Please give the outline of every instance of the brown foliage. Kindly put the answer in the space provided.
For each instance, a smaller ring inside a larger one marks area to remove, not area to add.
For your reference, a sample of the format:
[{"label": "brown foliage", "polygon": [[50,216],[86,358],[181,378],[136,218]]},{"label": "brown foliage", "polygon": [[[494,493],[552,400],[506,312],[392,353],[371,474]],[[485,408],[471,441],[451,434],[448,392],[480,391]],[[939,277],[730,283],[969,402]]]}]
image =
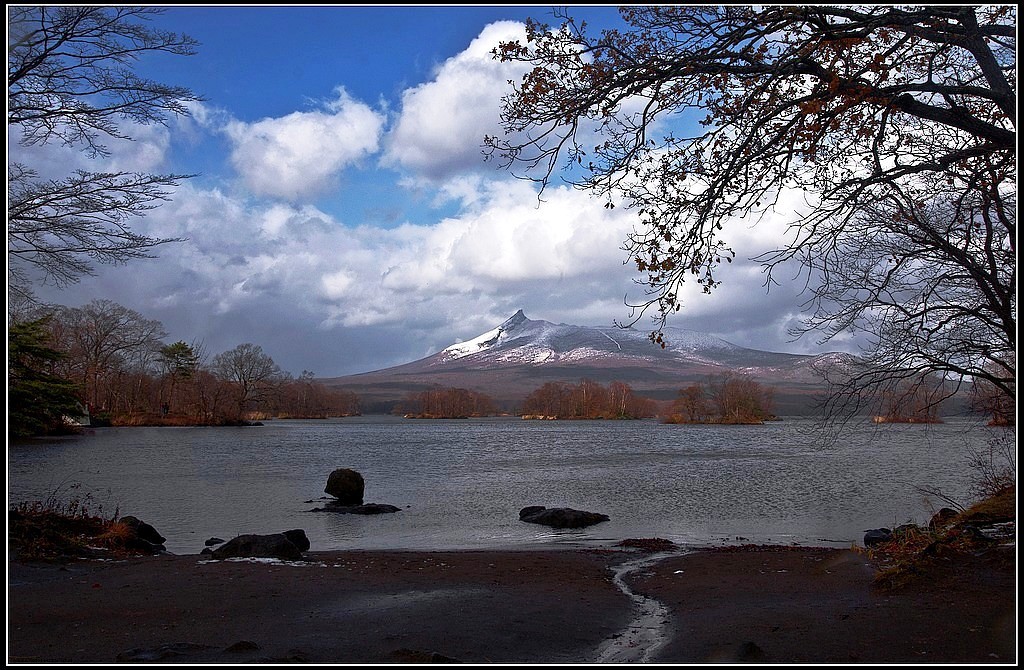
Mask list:
[{"label": "brown foliage", "polygon": [[664,418],[664,422],[674,424],[691,423],[742,424],[759,424],[774,418],[771,410],[774,391],[761,385],[750,376],[727,373],[710,379],[707,385],[695,384],[679,391],[679,395],[670,407],[668,416]]},{"label": "brown foliage", "polygon": [[564,419],[635,419],[651,417],[655,414],[654,403],[650,399],[636,395],[628,384],[614,380],[607,388],[587,378],[576,385],[570,385],[563,382],[548,382],[528,395],[522,406],[521,413],[526,416],[546,417]]}]

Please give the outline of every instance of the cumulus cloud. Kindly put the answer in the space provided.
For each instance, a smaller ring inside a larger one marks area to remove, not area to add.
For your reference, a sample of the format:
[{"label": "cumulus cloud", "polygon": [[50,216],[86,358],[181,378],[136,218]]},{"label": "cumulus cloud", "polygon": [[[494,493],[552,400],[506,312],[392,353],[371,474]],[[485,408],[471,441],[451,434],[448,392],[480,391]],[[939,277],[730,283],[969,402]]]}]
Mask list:
[{"label": "cumulus cloud", "polygon": [[378,151],[380,138],[385,122],[383,114],[354,99],[342,88],[337,88],[337,98],[312,111],[296,112],[277,118],[267,118],[251,123],[235,120],[229,121],[224,128],[232,144],[231,162],[247,187],[254,195],[275,197],[293,202],[322,193],[332,186],[343,169]]},{"label": "cumulus cloud", "polygon": [[523,64],[502,63],[491,58],[490,51],[502,41],[525,39],[525,28],[520,22],[502,21],[486,26],[464,51],[441,64],[432,80],[405,91],[402,96],[401,111],[389,135],[383,160],[384,164],[409,170],[419,177],[434,181],[440,181],[466,170],[478,169],[484,164],[481,146],[484,135],[501,133],[499,120],[500,98],[509,90],[508,80],[518,80],[525,71]]},{"label": "cumulus cloud", "polygon": [[[590,202],[585,194],[569,189],[555,189],[541,208],[527,183],[511,180],[487,185],[477,205],[433,225],[404,225],[385,230],[368,226],[348,226],[316,208],[282,203],[267,205],[241,200],[222,191],[185,183],[171,201],[151,213],[139,226],[188,241],[162,247],[158,259],[136,261],[125,268],[102,268],[96,278],[84,278],[81,285],[45,298],[64,304],[74,304],[74,296],[102,295],[163,321],[173,338],[204,340],[215,353],[245,341],[280,344],[281,365],[315,355],[318,361],[296,363],[285,369],[314,369],[335,374],[352,371],[350,356],[336,351],[340,334],[397,332],[384,348],[362,359],[370,369],[418,358],[491,328],[522,307],[536,318],[559,319],[569,306],[589,322],[609,323],[622,313],[621,295],[631,284],[618,247],[628,219]],[[145,281],[124,281],[135,272]]]}]

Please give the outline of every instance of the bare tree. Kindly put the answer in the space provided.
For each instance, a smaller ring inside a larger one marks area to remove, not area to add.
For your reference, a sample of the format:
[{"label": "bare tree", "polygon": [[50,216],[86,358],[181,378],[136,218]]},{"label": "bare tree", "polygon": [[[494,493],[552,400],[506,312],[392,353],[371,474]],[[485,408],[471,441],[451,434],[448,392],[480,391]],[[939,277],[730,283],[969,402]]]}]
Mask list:
[{"label": "bare tree", "polygon": [[238,390],[238,406],[241,414],[249,403],[265,399],[278,382],[284,381],[285,375],[271,357],[265,353],[260,346],[250,343],[243,343],[233,349],[217,355],[212,360],[211,369],[217,377],[235,384]]},{"label": "bare tree", "polygon": [[704,387],[699,383],[694,383],[684,389],[679,390],[678,395],[671,405],[669,413],[671,422],[680,423],[696,423],[707,422],[710,418],[711,413]]},{"label": "bare tree", "polygon": [[625,246],[642,277],[648,297],[636,309],[658,308],[652,339],[660,343],[666,316],[680,309],[679,288],[689,279],[710,293],[720,284],[718,269],[736,255],[722,235],[732,221],[758,218],[773,210],[784,193],[802,193],[805,201],[778,247],[761,256],[769,287],[780,264],[797,261],[806,272],[811,314],[804,329],[822,333],[824,341],[851,330],[872,336],[864,370],[845,376],[837,388],[849,398],[861,398],[879,380],[878,369],[921,378],[932,373],[954,378],[981,376],[1012,396],[1015,345],[1016,9],[1012,6],[876,6],[666,6],[622,8],[629,29],[592,35],[570,18],[556,28],[529,22],[526,42],[503,43],[494,57],[533,66],[503,102],[504,137],[484,138],[487,153],[546,187],[560,170],[565,180],[605,198],[607,207],[623,204],[636,210],[639,224]]},{"label": "bare tree", "polygon": [[[172,116],[189,114],[187,103],[201,99],[187,88],[165,85],[136,75],[131,68],[139,58],[149,53],[194,54],[196,43],[192,38],[149,27],[144,23],[163,9],[144,7],[50,6],[9,7],[8,96],[8,123],[24,146],[58,143],[83,150],[88,157],[101,160],[109,156],[108,139],[131,139],[122,122],[165,124]],[[12,290],[30,296],[29,286],[35,275],[63,286],[93,272],[93,263],[120,263],[149,255],[154,247],[176,239],[151,237],[131,231],[130,222],[168,198],[169,190],[190,175],[79,171],[65,178],[42,179],[32,167],[16,162],[8,166],[8,210],[9,279]]]},{"label": "bare tree", "polygon": [[126,378],[151,373],[166,334],[161,322],[145,318],[136,311],[109,300],[95,300],[79,308],[60,307],[51,326],[58,348],[67,354],[62,363],[62,376],[78,383],[83,390],[86,401],[95,409],[117,410],[116,404],[130,391]]},{"label": "bare tree", "polygon": [[759,423],[771,417],[772,392],[748,375],[727,372],[710,378],[707,385],[707,389],[710,400],[718,412],[718,421],[724,423]]}]

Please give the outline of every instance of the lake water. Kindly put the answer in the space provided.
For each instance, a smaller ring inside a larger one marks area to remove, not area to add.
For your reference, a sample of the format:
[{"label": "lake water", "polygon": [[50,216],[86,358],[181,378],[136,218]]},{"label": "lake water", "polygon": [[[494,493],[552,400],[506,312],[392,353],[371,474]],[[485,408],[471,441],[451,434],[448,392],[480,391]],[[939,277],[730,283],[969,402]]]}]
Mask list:
[{"label": "lake water", "polygon": [[[966,466],[972,448],[983,448],[987,429],[965,419],[936,425],[856,425],[834,444],[828,444],[810,419],[791,419],[759,426],[664,425],[653,421],[542,422],[505,418],[441,421],[374,416],[322,421],[271,421],[258,428],[103,428],[75,437],[8,444],[8,503],[42,499],[74,482],[81,485],[72,495],[92,494],[92,504],[145,519],[167,538],[167,550],[179,554],[198,554],[207,538],[304,528],[315,550],[352,549],[434,550],[604,544],[627,538],[661,537],[692,546],[742,541],[847,546],[861,543],[865,529],[926,521],[945,502],[920,492],[917,487],[935,488],[966,503],[973,472]],[[371,516],[316,513],[329,472],[340,467],[356,468],[366,479],[365,501],[402,507],[399,513]],[[586,529],[558,530],[518,521],[518,510],[527,505],[563,506],[609,514],[611,520]]]}]

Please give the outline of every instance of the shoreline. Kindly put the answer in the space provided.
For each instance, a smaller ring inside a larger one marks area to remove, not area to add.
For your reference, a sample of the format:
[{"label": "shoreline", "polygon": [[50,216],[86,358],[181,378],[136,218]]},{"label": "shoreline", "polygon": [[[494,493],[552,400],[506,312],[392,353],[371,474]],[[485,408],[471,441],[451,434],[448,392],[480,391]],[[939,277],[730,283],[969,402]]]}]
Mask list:
[{"label": "shoreline", "polygon": [[[641,660],[607,653],[609,644],[629,648],[638,602],[616,584],[616,567],[653,556],[633,548],[529,548],[513,550],[405,551],[346,550],[309,552],[303,565],[246,561],[212,561],[201,555],[165,555],[116,561],[77,561],[65,565],[8,560],[8,663],[151,661],[178,663],[296,661],[333,663],[484,662],[590,663],[600,660]],[[933,662],[1012,663],[1016,661],[1015,551],[1012,547],[982,556],[968,556],[892,594],[879,591],[872,583],[877,570],[865,553],[849,549],[784,545],[734,545],[660,554],[643,568],[618,575],[631,594],[665,606],[649,660],[653,662]]]}]

